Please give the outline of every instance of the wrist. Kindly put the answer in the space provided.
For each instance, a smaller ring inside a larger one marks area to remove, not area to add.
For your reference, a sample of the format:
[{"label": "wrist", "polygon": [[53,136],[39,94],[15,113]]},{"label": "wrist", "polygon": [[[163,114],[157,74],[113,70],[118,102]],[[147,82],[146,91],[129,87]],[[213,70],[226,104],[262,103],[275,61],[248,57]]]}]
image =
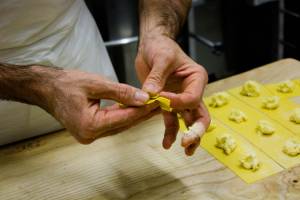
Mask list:
[{"label": "wrist", "polygon": [[164,27],[160,26],[156,26],[152,25],[154,26],[145,27],[141,27],[140,33],[139,36],[139,40],[142,41],[143,41],[148,38],[165,37],[167,37],[171,39],[175,40],[176,36],[176,34],[172,33]]},{"label": "wrist", "polygon": [[52,110],[54,101],[55,97],[56,98],[55,94],[56,88],[56,83],[58,79],[64,72],[62,69],[54,67],[48,67],[36,65],[30,66],[31,74],[35,75],[35,78],[31,80],[28,88],[28,91],[32,93],[32,95],[28,98],[28,102],[32,104],[36,105],[51,113],[55,112]]},{"label": "wrist", "polygon": [[140,37],[142,40],[144,36],[150,33],[160,34],[167,36],[172,39],[175,40],[186,20],[190,6],[192,1],[190,0],[183,0],[185,1],[177,0],[170,1],[166,0],[139,0],[140,24]]},{"label": "wrist", "polygon": [[143,52],[143,48],[144,49],[148,46],[153,46],[157,45],[160,46],[166,42],[166,41],[170,41],[170,40],[176,43],[176,41],[169,36],[165,34],[156,32],[147,32],[149,33],[142,35],[144,36],[139,38],[138,48],[138,52]]},{"label": "wrist", "polygon": [[55,74],[57,74],[58,69],[48,67],[44,67],[35,65],[19,66],[11,64],[0,64],[0,99],[16,101],[29,104],[36,105],[41,107],[49,112],[49,104],[53,95],[49,95],[53,89],[53,85],[55,78]]}]

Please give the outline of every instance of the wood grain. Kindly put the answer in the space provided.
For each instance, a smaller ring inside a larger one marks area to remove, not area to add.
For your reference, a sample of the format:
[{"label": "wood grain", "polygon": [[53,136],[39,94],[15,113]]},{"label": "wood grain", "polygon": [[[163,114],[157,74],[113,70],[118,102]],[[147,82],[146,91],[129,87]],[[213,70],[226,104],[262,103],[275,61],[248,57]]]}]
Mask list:
[{"label": "wood grain", "polygon": [[[186,199],[196,200],[221,199],[279,199],[300,200],[300,166],[268,178],[251,185],[246,184],[201,148],[193,157],[186,157],[178,141],[170,150],[166,151],[160,146],[163,135],[163,125],[161,116],[157,116],[117,135],[103,138],[89,145],[80,145],[65,131],[51,134],[0,148],[0,199],[38,199],[89,199],[93,200],[116,199],[146,200],[165,199],[179,200]],[[292,59],[285,59],[242,74],[209,84],[206,91],[206,95],[242,84],[246,79],[252,79],[264,82],[273,82],[293,78],[300,77],[300,62]]]}]

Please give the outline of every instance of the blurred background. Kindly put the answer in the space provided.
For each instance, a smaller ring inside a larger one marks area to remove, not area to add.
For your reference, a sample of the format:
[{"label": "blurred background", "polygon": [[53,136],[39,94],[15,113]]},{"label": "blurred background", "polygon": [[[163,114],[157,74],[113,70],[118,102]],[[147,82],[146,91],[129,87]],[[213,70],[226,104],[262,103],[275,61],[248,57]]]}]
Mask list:
[{"label": "blurred background", "polygon": [[[300,60],[300,0],[193,0],[192,7],[186,24],[183,29],[178,41],[186,53],[190,55],[194,60],[204,66],[208,70],[210,82],[235,74],[284,58],[291,57]],[[86,0],[87,5],[95,19],[107,47],[109,54],[118,76],[120,82],[127,83],[139,87],[140,85],[135,74],[134,63],[137,48],[138,34],[138,0]]]}]

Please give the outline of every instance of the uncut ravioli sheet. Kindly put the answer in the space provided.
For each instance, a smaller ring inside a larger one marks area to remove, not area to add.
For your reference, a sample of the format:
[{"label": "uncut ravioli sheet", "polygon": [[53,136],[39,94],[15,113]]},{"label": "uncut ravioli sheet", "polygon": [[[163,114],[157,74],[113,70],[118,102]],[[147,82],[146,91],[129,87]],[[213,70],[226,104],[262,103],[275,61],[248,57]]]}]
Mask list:
[{"label": "uncut ravioli sheet", "polygon": [[[251,183],[277,173],[283,170],[296,166],[300,164],[300,156],[287,156],[282,150],[285,142],[290,139],[300,142],[300,125],[289,121],[289,117],[292,111],[296,108],[300,108],[300,103],[296,101],[300,94],[300,80],[294,80],[295,88],[293,92],[285,94],[277,92],[277,84],[273,84],[261,85],[261,92],[259,97],[247,97],[240,95],[241,87],[234,88],[227,91],[229,95],[229,103],[221,107],[214,108],[208,106],[210,96],[204,99],[206,105],[212,117],[212,121],[216,122],[216,128],[205,134],[201,141],[201,146],[246,182]],[[229,134],[237,141],[237,147],[234,152],[229,155],[224,154],[222,150],[215,147],[216,141],[216,137],[225,134]],[[248,153],[255,153],[261,164],[260,168],[256,171],[244,169],[240,166],[240,159]],[[276,130],[274,134],[270,135],[262,135],[256,131],[256,127],[259,120],[268,120],[273,124]],[[262,107],[262,98],[266,96],[280,96],[280,106],[274,110],[267,110]],[[247,121],[240,123],[233,122],[228,119],[231,109],[238,109],[244,112],[247,116]]]}]

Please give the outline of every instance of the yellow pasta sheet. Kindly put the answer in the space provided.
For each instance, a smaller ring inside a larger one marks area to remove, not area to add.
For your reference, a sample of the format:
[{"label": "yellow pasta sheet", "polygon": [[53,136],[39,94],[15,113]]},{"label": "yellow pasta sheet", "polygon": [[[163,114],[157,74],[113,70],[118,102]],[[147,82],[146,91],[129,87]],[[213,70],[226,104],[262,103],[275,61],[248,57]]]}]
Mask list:
[{"label": "yellow pasta sheet", "polygon": [[[211,154],[218,160],[230,169],[237,175],[247,183],[252,183],[259,180],[271,175],[276,174],[284,169],[274,161],[268,157],[268,156],[246,140],[239,134],[233,131],[227,127],[217,120],[213,119],[214,123],[216,123],[216,128],[211,131],[211,132],[204,134],[200,144],[202,148],[203,148]],[[216,137],[223,135],[224,134],[229,134],[235,139],[237,143],[237,147],[231,154],[227,155],[223,152],[223,150],[215,147],[216,141]],[[261,166],[257,171],[253,171],[242,168],[240,164],[240,159],[249,153],[255,153],[257,157],[261,162]]]},{"label": "yellow pasta sheet", "polygon": [[263,107],[262,109],[262,104],[264,97],[269,96],[274,96],[268,89],[263,86],[264,85],[259,84],[260,86],[260,95],[256,97],[252,97],[246,96],[241,95],[240,93],[242,89],[242,87],[238,87],[231,89],[228,90],[228,93],[243,101],[252,106],[262,111],[264,111]]},{"label": "yellow pasta sheet", "polygon": [[[286,128],[291,132],[300,137],[300,125],[290,121],[290,117],[294,109],[299,108],[300,108],[300,104],[296,103],[293,99],[300,95],[300,93],[296,94],[297,93],[293,93],[293,95],[289,94],[285,97],[284,94],[279,94],[275,92],[277,84],[272,84],[274,85],[269,85],[265,87],[265,86],[261,85],[261,89],[260,96],[256,97],[251,97],[240,95],[241,87],[234,88],[229,90],[228,92],[235,97],[240,100],[244,102],[250,106],[256,109],[260,112],[266,114],[270,119],[274,120]],[[270,110],[263,108],[262,103],[264,98],[270,96],[278,96],[280,97],[280,101],[278,109]],[[297,87],[300,87],[300,86],[297,85]],[[298,93],[298,88],[297,91]]]},{"label": "yellow pasta sheet", "polygon": [[294,80],[292,81],[294,84],[293,90],[292,92],[284,93],[283,93],[278,90],[279,86],[280,83],[270,84],[265,85],[265,86],[273,95],[278,96],[283,99],[287,98],[291,98],[295,97],[300,96],[300,84],[299,80]]},{"label": "yellow pasta sheet", "polygon": [[[210,97],[205,98],[204,101],[210,112],[216,127],[204,135],[201,141],[201,146],[240,177],[247,183],[251,183],[279,172],[287,168],[300,164],[299,156],[289,156],[283,153],[283,146],[287,140],[293,140],[300,143],[300,124],[295,124],[289,120],[291,114],[294,109],[300,107],[300,104],[295,103],[290,99],[300,96],[300,80],[295,80],[296,89],[291,93],[277,93],[278,84],[272,84],[264,86],[260,84],[260,95],[256,97],[248,97],[240,95],[241,87],[230,89],[228,92],[229,95],[221,96],[224,95],[215,96],[214,103],[216,107],[209,107]],[[225,154],[222,149],[216,148],[217,137],[227,134],[234,138],[237,143],[236,149],[229,155]],[[240,160],[249,154],[254,153],[260,162],[260,167],[256,171],[245,169],[241,166]],[[262,107],[263,98],[269,96],[280,96],[280,104],[278,108],[274,110],[268,110]],[[159,102],[161,109],[170,112],[173,110],[170,106],[170,100],[166,98],[158,96],[151,96],[149,100],[145,104],[150,104],[155,102]],[[256,130],[259,120],[265,120],[270,122],[275,130],[273,134],[269,135],[265,135]],[[229,115],[233,109],[243,112],[246,116],[246,120],[239,123],[229,120]],[[188,130],[181,115],[177,113],[180,129],[183,133]],[[224,98],[229,101],[224,104]]]},{"label": "yellow pasta sheet", "polygon": [[[276,162],[281,166],[285,168],[289,168],[294,166],[300,163],[299,157],[292,157],[285,154],[282,150],[285,143],[288,139],[294,139],[300,143],[300,138],[295,136],[292,132],[282,126],[274,121],[267,115],[261,112],[241,101],[231,95],[229,95],[227,104],[221,107],[216,107],[216,108],[208,106],[208,101],[209,103],[211,97],[205,98],[205,102],[210,112],[213,117],[219,120],[231,129],[239,134],[251,143],[251,144],[259,149]],[[273,126],[275,128],[275,132],[271,135],[264,135],[257,131],[257,125],[260,120],[266,120],[270,122]],[[239,123],[229,120],[229,115],[232,109],[237,109],[245,113],[247,120],[243,122]]]}]

